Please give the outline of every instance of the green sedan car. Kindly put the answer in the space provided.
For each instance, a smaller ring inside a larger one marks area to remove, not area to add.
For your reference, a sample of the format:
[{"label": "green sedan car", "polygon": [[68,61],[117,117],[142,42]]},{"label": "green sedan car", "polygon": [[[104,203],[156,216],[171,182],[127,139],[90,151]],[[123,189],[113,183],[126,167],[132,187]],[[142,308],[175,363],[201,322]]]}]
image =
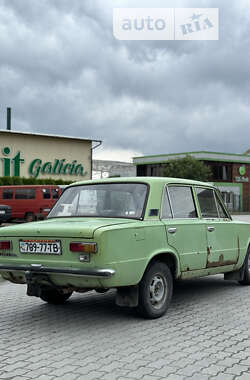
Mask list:
[{"label": "green sedan car", "polygon": [[167,310],[172,296],[174,280],[178,280],[223,273],[225,279],[235,280],[244,285],[250,285],[250,224],[232,220],[217,189],[211,185],[203,182],[171,178],[143,177],[134,177],[87,181],[75,183],[67,187],[46,220],[1,228],[0,233],[0,273],[5,279],[17,284],[27,284],[27,295],[41,298],[45,302],[56,304],[65,302],[74,292],[83,292],[94,290],[101,293],[113,288],[117,289],[116,296],[116,303],[121,306],[135,307],[143,317],[156,318],[162,316]]}]

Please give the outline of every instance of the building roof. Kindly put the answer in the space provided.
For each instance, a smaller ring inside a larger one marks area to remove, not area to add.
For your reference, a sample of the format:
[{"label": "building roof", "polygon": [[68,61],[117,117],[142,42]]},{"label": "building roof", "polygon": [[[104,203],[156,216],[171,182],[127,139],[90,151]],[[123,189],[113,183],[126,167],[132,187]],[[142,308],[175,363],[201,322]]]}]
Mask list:
[{"label": "building roof", "polygon": [[45,134],[30,132],[22,132],[10,130],[1,130],[0,128],[0,134],[4,134],[21,135],[36,136],[53,138],[64,139],[68,139],[82,141],[88,141],[101,142],[101,140],[99,140],[88,138],[83,138],[68,136],[49,134]]},{"label": "building roof", "polygon": [[133,160],[134,165],[149,164],[165,163],[172,159],[176,159],[186,157],[184,156],[189,155],[197,159],[207,161],[218,161],[227,162],[246,163],[250,163],[250,155],[245,154],[225,153],[220,152],[200,151],[195,151],[191,152],[186,152],[170,154],[152,155],[148,156],[134,157]]}]

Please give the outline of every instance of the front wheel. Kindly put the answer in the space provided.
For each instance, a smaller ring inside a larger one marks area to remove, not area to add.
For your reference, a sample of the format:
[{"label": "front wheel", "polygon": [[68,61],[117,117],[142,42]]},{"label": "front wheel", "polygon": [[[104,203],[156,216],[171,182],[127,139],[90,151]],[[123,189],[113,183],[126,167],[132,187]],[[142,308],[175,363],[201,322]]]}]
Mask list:
[{"label": "front wheel", "polygon": [[243,266],[243,274],[244,272],[243,279],[238,282],[242,285],[250,285],[250,247],[249,247],[247,252],[245,260]]},{"label": "front wheel", "polygon": [[139,285],[139,296],[138,311],[143,317],[148,318],[158,318],[165,314],[170,303],[172,297],[173,287],[173,280],[172,275],[170,270],[166,264],[162,262],[155,262],[148,267]]},{"label": "front wheel", "polygon": [[66,293],[64,293],[56,289],[47,289],[41,291],[40,298],[44,301],[50,304],[62,304],[66,302],[72,294],[72,292]]}]

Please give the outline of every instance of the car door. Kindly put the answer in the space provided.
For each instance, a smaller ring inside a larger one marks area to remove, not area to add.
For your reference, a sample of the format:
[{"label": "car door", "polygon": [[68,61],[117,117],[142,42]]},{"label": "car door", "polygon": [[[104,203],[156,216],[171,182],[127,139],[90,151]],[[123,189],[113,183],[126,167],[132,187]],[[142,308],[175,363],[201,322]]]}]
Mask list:
[{"label": "car door", "polygon": [[204,220],[199,219],[194,200],[193,191],[190,186],[169,185],[164,191],[162,210],[161,218],[166,227],[167,240],[168,244],[176,250],[180,258],[181,271],[195,270],[204,268],[206,267],[207,249],[206,233]]},{"label": "car door", "polygon": [[216,267],[234,264],[238,261],[239,253],[239,238],[237,235],[237,229],[235,229],[234,222],[231,220],[218,196],[214,190],[210,188],[196,187],[195,189],[199,204],[201,215],[206,224],[207,246],[207,268]]}]

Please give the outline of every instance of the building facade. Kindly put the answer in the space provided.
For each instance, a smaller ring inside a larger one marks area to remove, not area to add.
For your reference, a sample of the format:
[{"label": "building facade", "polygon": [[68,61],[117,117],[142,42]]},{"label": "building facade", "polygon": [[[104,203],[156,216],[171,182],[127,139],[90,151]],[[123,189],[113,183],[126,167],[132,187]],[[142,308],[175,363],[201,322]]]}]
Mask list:
[{"label": "building facade", "polygon": [[175,159],[182,158],[189,155],[203,162],[210,167],[212,174],[211,181],[220,189],[223,198],[230,211],[250,211],[250,186],[249,182],[250,174],[250,156],[247,154],[235,154],[201,151],[196,152],[187,152],[175,154],[158,155],[139,157],[134,158],[133,161],[136,166],[136,170],[137,176],[164,176],[164,171],[170,159]]},{"label": "building facade", "polygon": [[43,179],[46,178],[59,179],[67,181],[87,180],[91,178],[92,174],[92,142],[98,140],[82,139],[71,137],[59,136],[40,134],[18,132],[2,130],[0,132],[0,177],[19,177]]},{"label": "building facade", "polygon": [[136,167],[131,163],[118,161],[102,160],[93,160],[93,169],[92,173],[93,179],[105,178],[112,177],[129,177],[136,176]]}]

